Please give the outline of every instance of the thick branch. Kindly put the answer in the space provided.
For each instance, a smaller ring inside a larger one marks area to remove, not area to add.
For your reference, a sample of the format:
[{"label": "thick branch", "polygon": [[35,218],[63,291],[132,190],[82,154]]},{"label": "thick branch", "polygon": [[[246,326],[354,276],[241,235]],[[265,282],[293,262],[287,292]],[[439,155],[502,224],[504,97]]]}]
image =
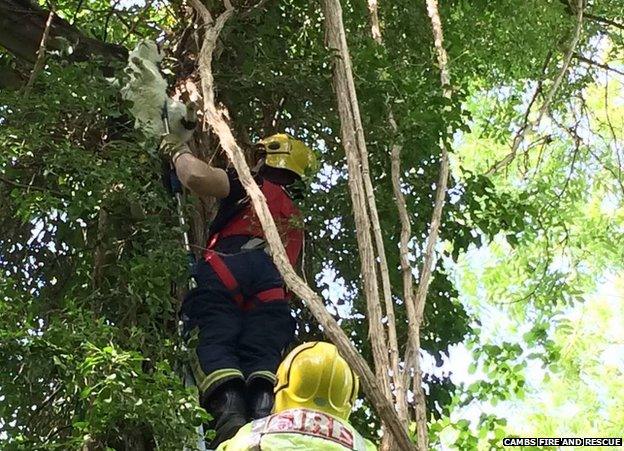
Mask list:
[{"label": "thick branch", "polygon": [[[371,342],[377,377],[382,384],[382,391],[388,399],[392,399],[388,370],[389,366],[387,342],[382,321],[382,312],[379,297],[375,257],[370,230],[372,226],[375,230],[381,264],[385,264],[385,258],[370,175],[366,146],[352,72],[351,63],[342,18],[342,10],[339,0],[324,0],[324,7],[326,34],[326,44],[334,54],[333,81],[341,124],[341,134],[346,156],[349,176],[348,180],[356,226],[356,234],[361,261],[362,275],[366,299],[369,324],[369,337]],[[384,293],[390,298],[389,279],[384,284]],[[385,268],[387,278],[387,262]]]},{"label": "thick branch", "polygon": [[333,318],[327,311],[321,298],[298,276],[287,258],[284,247],[264,197],[250,172],[243,152],[236,142],[229,127],[224,118],[224,111],[217,108],[214,102],[212,67],[212,56],[220,30],[233,12],[231,5],[226,1],[226,10],[213,22],[206,8],[197,0],[191,0],[192,6],[196,8],[205,22],[206,30],[199,61],[199,69],[202,80],[202,86],[205,113],[209,124],[218,136],[221,144],[235,168],[243,185],[250,197],[251,202],[262,225],[274,261],[288,286],[300,297],[306,301],[310,310],[322,326],[326,334],[336,345],[353,370],[358,374],[369,399],[391,431],[396,436],[401,449],[412,449],[411,443],[394,412],[392,405],[383,394],[382,390],[366,362]]},{"label": "thick branch", "polygon": [[563,65],[539,111],[536,119],[521,130],[516,136],[512,145],[511,151],[501,160],[492,166],[485,175],[491,176],[501,169],[506,167],[515,159],[518,149],[523,142],[528,132],[538,127],[544,115],[546,114],[555,95],[558,91],[567,72],[576,47],[580,39],[583,22],[583,0],[578,0],[577,7],[577,19],[574,34],[563,60]]},{"label": "thick branch", "polygon": [[[29,0],[0,0],[0,45],[18,58],[31,63],[35,63],[42,36],[46,27],[46,22],[50,13]],[[68,43],[73,46],[72,61],[84,61],[93,55],[98,55],[108,59],[123,59],[128,55],[125,48],[103,42],[86,36],[78,29],[56,15],[50,23],[50,34],[47,47],[51,50],[63,50]]]}]

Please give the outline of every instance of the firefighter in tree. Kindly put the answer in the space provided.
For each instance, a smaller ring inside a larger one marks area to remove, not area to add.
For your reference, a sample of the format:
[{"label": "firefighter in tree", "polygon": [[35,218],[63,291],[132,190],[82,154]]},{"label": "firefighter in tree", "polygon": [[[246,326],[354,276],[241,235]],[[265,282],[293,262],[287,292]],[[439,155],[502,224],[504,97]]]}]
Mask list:
[{"label": "firefighter in tree", "polygon": [[332,344],[323,342],[309,342],[296,347],[285,359],[278,369],[274,414],[251,422],[239,430],[235,436],[221,445],[219,451],[285,450],[340,451],[350,450],[361,451],[372,451],[376,449],[372,443],[361,436],[347,421],[358,392],[358,379]]},{"label": "firefighter in tree", "polygon": [[[284,282],[267,251],[263,231],[246,192],[233,169],[225,170],[212,167],[193,156],[189,148],[177,136],[167,135],[162,146],[171,159],[181,183],[199,196],[211,196],[221,199],[217,214],[210,227],[208,243],[198,266],[196,276],[198,287],[189,292],[182,305],[182,317],[194,348],[194,372],[200,392],[200,403],[213,417],[212,427],[217,431],[212,447],[231,437],[248,421],[269,415],[273,405],[275,374],[284,349],[293,339],[295,327]],[[301,215],[292,199],[298,181],[317,166],[315,155],[305,144],[287,134],[277,134],[258,142],[258,163],[253,169],[256,181],[261,188],[277,226],[291,264],[295,265],[302,250],[304,234]]]}]

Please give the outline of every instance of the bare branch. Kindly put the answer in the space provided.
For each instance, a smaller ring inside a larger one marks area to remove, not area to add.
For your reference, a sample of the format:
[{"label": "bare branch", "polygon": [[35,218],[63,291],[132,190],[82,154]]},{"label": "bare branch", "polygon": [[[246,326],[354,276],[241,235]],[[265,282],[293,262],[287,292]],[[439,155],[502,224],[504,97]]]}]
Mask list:
[{"label": "bare branch", "polygon": [[490,176],[508,165],[515,159],[518,149],[523,142],[528,132],[538,127],[544,115],[546,114],[555,95],[559,89],[568,69],[576,47],[580,39],[583,23],[583,0],[578,0],[577,7],[577,19],[574,34],[564,58],[562,67],[546,97],[539,111],[536,119],[521,130],[516,136],[513,142],[511,150],[504,158],[492,166],[485,175]]},{"label": "bare branch", "polygon": [[572,140],[581,142],[587,150],[605,170],[611,174],[618,185],[623,195],[624,195],[624,183],[622,179],[622,166],[619,160],[619,153],[615,152],[618,159],[617,173],[609,164],[605,163],[597,153],[593,149],[594,145],[587,142],[578,134],[576,129],[568,127],[561,123],[554,117],[550,115],[551,120],[562,130],[568,134]]},{"label": "bare branch", "polygon": [[370,15],[371,33],[373,38],[378,44],[382,44],[382,38],[379,18],[378,11],[378,0],[368,0],[368,7]]},{"label": "bare branch", "polygon": [[[404,195],[401,189],[401,183],[400,179],[401,169],[400,155],[402,150],[400,145],[394,144],[391,150],[391,175],[395,200],[399,214],[401,229],[399,248],[401,269],[403,282],[403,300],[406,308],[409,326],[408,331],[408,336],[418,331],[416,313],[413,297],[414,291],[413,284],[414,280],[411,266],[409,262],[409,251],[408,246],[411,235],[411,225]],[[408,416],[407,411],[406,388],[407,379],[397,372],[394,378],[397,393],[396,396],[396,402],[399,414],[402,420],[407,421]],[[395,134],[398,133],[398,127],[391,111],[389,114],[389,122]]]},{"label": "bare branch", "polygon": [[55,196],[62,197],[65,195],[58,191],[52,189],[36,186],[31,183],[29,184],[25,184],[13,181],[3,176],[0,176],[0,181],[8,185],[13,186],[18,188],[22,188],[26,189],[27,194],[31,190],[47,193],[54,194]]},{"label": "bare branch", "polygon": [[[198,13],[207,27],[213,26],[213,20],[212,16],[210,12],[203,3],[199,0],[189,0],[192,6]],[[230,12],[226,18],[226,21],[232,13],[234,9],[230,8],[227,8],[224,14]],[[219,34],[221,30],[218,30],[217,35]],[[208,42],[205,39],[204,43]],[[211,51],[215,51],[212,48]]]},{"label": "bare branch", "polygon": [[356,226],[356,234],[361,261],[362,273],[369,324],[369,335],[372,347],[377,378],[381,381],[383,393],[391,400],[391,394],[388,370],[389,364],[387,342],[382,321],[382,313],[378,290],[375,257],[370,230],[376,214],[376,208],[368,164],[368,158],[350,58],[342,18],[342,10],[339,0],[324,0],[324,7],[326,34],[326,44],[333,53],[333,85],[337,100],[341,124],[341,134],[346,156],[349,176],[348,180]]},{"label": "bare branch", "polygon": [[[436,193],[434,207],[430,224],[430,228],[426,243],[424,256],[414,303],[416,314],[416,330],[410,334],[405,358],[406,374],[414,367],[414,381],[413,388],[415,397],[416,429],[419,450],[424,451],[428,449],[428,438],[425,396],[422,386],[422,373],[419,354],[420,346],[420,329],[432,272],[435,266],[435,248],[438,238],[444,204],[446,195],[449,171],[448,153],[445,140],[440,139],[441,152],[439,176],[436,188]],[[427,11],[431,21],[438,64],[440,72],[440,79],[444,96],[449,99],[452,95],[448,65],[448,58],[443,42],[443,30],[438,8],[437,0],[426,0]]]},{"label": "bare branch", "polygon": [[44,66],[45,59],[46,47],[50,31],[51,24],[53,19],[55,15],[53,11],[50,11],[48,16],[37,53],[37,58],[34,66],[28,81],[23,91],[24,97],[28,97],[32,89],[32,87],[37,76],[40,73]]},{"label": "bare branch", "polygon": [[552,57],[552,51],[549,51],[543,64],[541,73],[542,77],[538,80],[536,88],[531,99],[528,104],[522,119],[522,124],[515,135],[513,143],[515,144],[518,140],[522,139],[522,133],[526,130],[529,125],[529,117],[534,105],[538,98],[542,93],[544,79],[547,69]]},{"label": "bare branch", "polygon": [[[219,138],[221,144],[235,168],[242,184],[246,190],[262,226],[274,261],[286,283],[300,298],[305,299],[310,310],[322,326],[326,334],[336,345],[353,370],[359,375],[364,389],[369,399],[378,412],[381,418],[396,438],[399,448],[406,450],[413,449],[411,442],[398,419],[390,402],[383,394],[383,390],[363,358],[333,318],[327,311],[321,298],[298,276],[287,258],[284,247],[265,199],[254,179],[246,162],[243,150],[238,146],[230,129],[224,118],[224,110],[217,109],[214,99],[212,68],[212,56],[220,30],[233,12],[232,6],[226,3],[226,11],[219,16],[214,23],[206,22],[206,30],[199,59],[199,69],[202,80],[202,89],[204,100],[204,110],[209,124]],[[207,17],[202,11],[203,5],[199,6],[197,0],[191,1],[205,21]]]},{"label": "bare branch", "polygon": [[120,15],[117,16],[121,23],[126,27],[127,31],[125,35],[119,43],[122,45],[135,33],[137,27],[146,16],[149,11],[152,7],[154,0],[148,0],[145,4],[141,11],[137,14],[134,20],[128,25],[125,20],[124,21]]},{"label": "bare branch", "polygon": [[587,13],[585,13],[585,17],[593,21],[597,22],[617,28],[621,30],[624,30],[624,24],[599,16],[593,14]]},{"label": "bare branch", "polygon": [[[368,201],[368,206],[371,213],[371,220],[373,227],[377,253],[379,257],[379,268],[382,282],[385,310],[386,308],[389,357],[389,361],[395,393],[395,404],[400,420],[407,426],[408,422],[407,395],[403,376],[399,370],[399,350],[396,329],[396,318],[393,301],[388,267],[373,189],[368,168],[368,156],[365,146],[361,156],[362,164],[367,168],[363,171]],[[379,21],[377,0],[368,0],[368,4],[370,15],[372,37],[379,45],[383,43]],[[382,449],[389,449],[393,448],[393,443],[384,436],[382,443]],[[390,110],[389,119],[394,131],[397,132],[397,126]],[[397,157],[400,161],[400,147],[393,146],[393,172],[394,170],[394,151],[399,150]]]},{"label": "bare branch", "polygon": [[624,71],[619,70],[610,66],[606,64],[601,63],[591,59],[583,56],[577,53],[574,53],[573,56],[576,59],[591,66],[595,66],[614,73],[624,76]]}]

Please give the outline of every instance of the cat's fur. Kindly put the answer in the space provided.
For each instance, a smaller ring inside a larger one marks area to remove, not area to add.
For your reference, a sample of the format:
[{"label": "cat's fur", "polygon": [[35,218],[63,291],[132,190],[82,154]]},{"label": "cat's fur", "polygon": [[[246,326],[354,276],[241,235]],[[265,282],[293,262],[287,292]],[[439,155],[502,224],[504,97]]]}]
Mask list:
[{"label": "cat's fur", "polygon": [[166,95],[167,84],[160,72],[158,65],[163,58],[156,43],[145,40],[140,42],[129,55],[126,71],[129,79],[126,85],[121,89],[122,97],[127,100],[132,102],[131,112],[135,118],[135,127],[143,130],[146,134],[154,136],[162,136],[165,132],[164,125],[162,119],[163,107],[166,101],[171,132],[181,137],[186,142],[192,137],[194,125],[196,118],[193,106],[187,107],[184,103],[172,99]]}]

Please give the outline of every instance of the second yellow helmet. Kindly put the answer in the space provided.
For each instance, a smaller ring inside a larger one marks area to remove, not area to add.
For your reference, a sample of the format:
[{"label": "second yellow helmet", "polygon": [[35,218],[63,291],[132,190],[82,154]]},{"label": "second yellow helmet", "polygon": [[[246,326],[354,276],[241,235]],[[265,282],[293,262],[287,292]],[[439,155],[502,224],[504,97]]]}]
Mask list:
[{"label": "second yellow helmet", "polygon": [[340,355],[336,347],[332,344],[324,342],[308,342],[297,347],[289,353],[277,370],[277,384],[275,388],[275,412],[293,408],[307,408],[324,412],[346,420],[349,416],[357,395],[359,386],[358,379],[347,363]]},{"label": "second yellow helmet", "polygon": [[317,161],[315,153],[307,146],[302,141],[298,140],[287,134],[276,134],[259,141],[258,145],[262,146],[266,152],[265,164],[271,167],[290,170],[303,178],[308,172],[314,172],[317,168]]}]

